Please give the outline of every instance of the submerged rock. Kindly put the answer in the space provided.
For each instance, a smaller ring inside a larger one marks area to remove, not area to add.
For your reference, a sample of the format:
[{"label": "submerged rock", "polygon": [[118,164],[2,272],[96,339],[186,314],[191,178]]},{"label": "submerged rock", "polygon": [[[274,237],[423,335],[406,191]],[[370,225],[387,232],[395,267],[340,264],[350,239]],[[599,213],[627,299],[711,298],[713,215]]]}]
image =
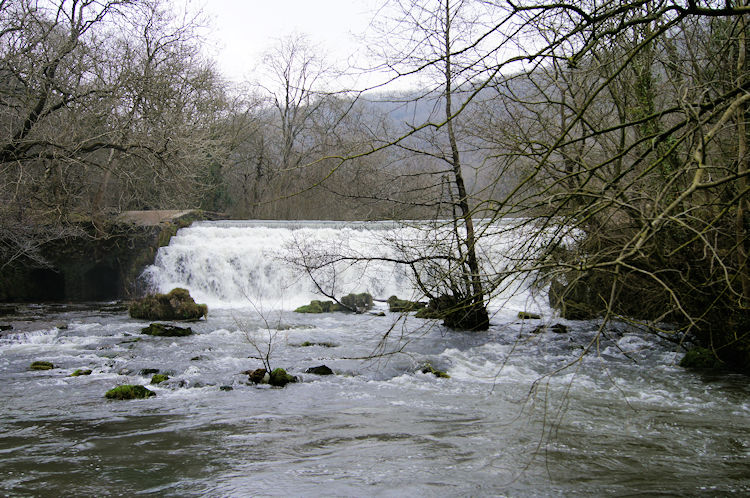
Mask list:
[{"label": "submerged rock", "polygon": [[540,325],[533,329],[530,333],[536,334],[543,333],[550,329],[553,333],[562,334],[568,332],[568,327],[562,324],[558,323],[549,327],[546,325]]},{"label": "submerged rock", "polygon": [[156,396],[156,393],[148,389],[141,385],[121,385],[106,392],[105,397],[108,399],[124,400],[137,399],[144,399],[149,397]]},{"label": "submerged rock", "polygon": [[84,376],[91,375],[93,370],[89,369],[77,369],[70,375],[71,377]]},{"label": "submerged rock", "polygon": [[330,368],[325,365],[319,365],[321,366],[312,367],[308,368],[305,372],[305,373],[318,375],[333,375],[334,373]]},{"label": "submerged rock", "polygon": [[289,374],[282,368],[275,368],[270,374],[268,383],[273,386],[279,387],[283,387],[289,383],[297,382],[298,379],[296,377]]},{"label": "submerged rock", "polygon": [[177,337],[187,336],[194,333],[190,327],[184,328],[172,325],[159,323],[152,323],[147,327],[143,328],[140,333],[154,336]]},{"label": "submerged rock", "polygon": [[55,368],[53,364],[51,362],[47,361],[35,361],[33,362],[32,362],[29,368],[32,370],[49,370]]},{"label": "submerged rock", "polygon": [[222,391],[232,391],[233,389],[233,387],[229,385],[223,385],[218,388]]},{"label": "submerged rock", "polygon": [[144,376],[152,375],[154,374],[158,374],[160,371],[160,369],[152,368],[144,368],[139,371],[139,375]]},{"label": "submerged rock", "polygon": [[422,374],[431,374],[439,378],[450,378],[450,375],[443,371],[435,369],[428,361],[421,369]]},{"label": "submerged rock", "polygon": [[154,374],[152,377],[150,384],[154,384],[155,385],[166,381],[170,378],[168,375],[164,374]]},{"label": "submerged rock", "polygon": [[155,294],[149,295],[132,303],[129,308],[130,316],[134,318],[152,320],[196,320],[207,315],[207,305],[203,304],[196,304],[186,289],[180,288],[175,288],[167,294]]},{"label": "submerged rock", "polygon": [[0,331],[6,331],[11,330],[13,329],[13,325],[9,324],[0,324]]}]

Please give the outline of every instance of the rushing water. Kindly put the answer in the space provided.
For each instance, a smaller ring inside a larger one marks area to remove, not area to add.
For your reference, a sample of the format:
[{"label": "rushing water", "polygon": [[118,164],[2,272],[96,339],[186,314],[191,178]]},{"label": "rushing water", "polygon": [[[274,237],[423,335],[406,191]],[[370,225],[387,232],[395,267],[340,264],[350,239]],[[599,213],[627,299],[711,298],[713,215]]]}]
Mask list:
[{"label": "rushing water", "polygon": [[[196,335],[176,338],[140,336],[145,323],[112,306],[21,306],[15,316],[0,318],[15,327],[0,336],[0,492],[14,496],[264,496],[376,496],[721,495],[750,493],[750,400],[746,376],[709,377],[675,367],[680,355],[673,344],[623,324],[613,323],[599,335],[598,323],[557,320],[543,301],[523,288],[494,300],[491,330],[480,333],[449,332],[436,323],[386,312],[386,316],[344,314],[302,315],[289,310],[315,296],[310,284],[273,255],[289,241],[350,241],[350,247],[364,249],[376,235],[367,225],[234,223],[203,223],[181,231],[160,254],[148,277],[162,290],[181,285],[210,306],[209,318],[190,324]],[[380,267],[343,271],[337,284],[355,291],[370,290],[379,297],[410,292],[409,279],[396,268]],[[304,378],[282,389],[248,385],[245,370],[260,366],[250,341],[263,345],[270,338],[274,347],[272,363]],[[172,378],[154,387],[157,397],[136,401],[106,401],[103,392],[121,383],[149,384],[145,368],[158,368]],[[523,308],[543,313],[542,322],[567,324],[569,333],[531,333],[541,321],[515,318]],[[302,373],[307,367],[327,364],[337,375],[325,377]],[[442,380],[419,370],[426,361],[452,376]],[[33,360],[51,360],[57,368],[47,371],[29,371]],[[357,359],[379,351],[402,352],[370,360]],[[94,370],[90,376],[69,377],[78,367]],[[407,230],[380,226],[380,236]]]}]

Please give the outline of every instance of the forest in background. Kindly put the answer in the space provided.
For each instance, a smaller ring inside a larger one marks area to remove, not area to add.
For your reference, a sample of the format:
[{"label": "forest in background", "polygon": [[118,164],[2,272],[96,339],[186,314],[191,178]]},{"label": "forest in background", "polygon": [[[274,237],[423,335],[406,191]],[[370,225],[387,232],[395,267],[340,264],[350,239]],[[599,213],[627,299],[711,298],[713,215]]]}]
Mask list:
[{"label": "forest in background", "polygon": [[[302,37],[287,38],[268,54],[263,65],[274,83],[241,88],[229,85],[201,53],[197,19],[174,14],[174,4],[165,0],[0,0],[0,266],[45,264],[38,249],[45,243],[77,233],[83,220],[106,232],[106,221],[123,210],[200,208],[237,218],[404,219],[446,220],[454,228],[427,253],[406,249],[401,263],[411,266],[426,297],[445,303],[441,313],[460,328],[486,328],[486,300],[522,274],[534,273],[566,317],[637,318],[679,342],[692,337],[722,361],[745,369],[750,363],[750,299],[747,113],[749,97],[746,2],[662,1],[555,3],[470,0],[390,1],[374,24],[379,69],[398,79],[419,75],[420,86],[408,91],[335,88],[336,72]],[[494,229],[492,223],[474,226],[474,220],[510,220],[529,236],[518,244],[506,268],[487,268],[476,242]]]}]

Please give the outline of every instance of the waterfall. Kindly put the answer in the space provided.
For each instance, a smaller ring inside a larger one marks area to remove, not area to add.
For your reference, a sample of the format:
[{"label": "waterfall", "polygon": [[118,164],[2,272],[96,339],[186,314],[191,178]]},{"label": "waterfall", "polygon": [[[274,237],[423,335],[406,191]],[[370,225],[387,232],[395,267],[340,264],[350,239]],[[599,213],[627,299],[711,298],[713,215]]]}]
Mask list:
[{"label": "waterfall", "polygon": [[[382,236],[396,229],[393,223],[377,223],[366,225],[362,223],[265,221],[216,221],[195,223],[190,227],[181,229],[171,240],[169,245],[159,249],[154,264],[146,269],[145,275],[153,289],[159,292],[166,292],[175,287],[187,288],[196,301],[206,303],[213,307],[232,307],[261,306],[282,309],[292,309],[313,299],[321,299],[321,295],[309,275],[291,265],[288,259],[295,255],[294,248],[303,245],[313,250],[339,246],[346,243],[347,247],[364,255],[369,254],[382,246]],[[413,291],[404,269],[391,264],[379,263],[364,265],[343,265],[334,276],[336,280],[332,287],[337,296],[352,292],[370,292],[374,297],[384,299],[394,294],[409,296]]]},{"label": "waterfall", "polygon": [[[315,273],[316,280],[326,291],[340,297],[349,293],[369,292],[375,299],[385,299],[394,294],[402,298],[421,298],[411,279],[410,269],[384,260],[417,250],[422,254],[441,250],[435,239],[450,230],[424,230],[423,226],[409,226],[389,222],[275,221],[213,221],[195,223],[190,227],[181,229],[168,245],[159,249],[154,263],[144,273],[153,290],[164,293],[176,287],[187,288],[195,299],[212,307],[262,307],[268,309],[293,309],[314,299],[325,299],[309,275],[297,265],[300,254],[305,254],[307,267],[327,262],[335,255],[345,257],[337,263]],[[523,309],[545,310],[547,305],[534,298],[526,283],[508,286],[498,295],[493,296],[491,304],[496,310],[505,309],[510,313]],[[482,241],[482,258],[494,269],[501,267],[514,239],[506,229],[497,234],[485,235]],[[374,257],[382,260],[359,262],[354,260]]]}]

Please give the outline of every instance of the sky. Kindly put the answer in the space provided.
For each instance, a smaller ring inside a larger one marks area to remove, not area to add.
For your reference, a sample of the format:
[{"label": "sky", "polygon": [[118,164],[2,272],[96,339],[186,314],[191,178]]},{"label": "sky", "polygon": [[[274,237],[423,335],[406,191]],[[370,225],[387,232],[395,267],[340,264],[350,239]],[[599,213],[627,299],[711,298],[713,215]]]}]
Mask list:
[{"label": "sky", "polygon": [[254,68],[260,64],[263,54],[279,39],[294,34],[305,34],[314,45],[330,60],[344,61],[361,46],[357,39],[366,29],[373,16],[371,8],[378,2],[371,0],[203,0],[197,2],[213,25],[208,40],[207,52],[217,61],[221,72],[232,81],[241,82],[252,78]]}]

